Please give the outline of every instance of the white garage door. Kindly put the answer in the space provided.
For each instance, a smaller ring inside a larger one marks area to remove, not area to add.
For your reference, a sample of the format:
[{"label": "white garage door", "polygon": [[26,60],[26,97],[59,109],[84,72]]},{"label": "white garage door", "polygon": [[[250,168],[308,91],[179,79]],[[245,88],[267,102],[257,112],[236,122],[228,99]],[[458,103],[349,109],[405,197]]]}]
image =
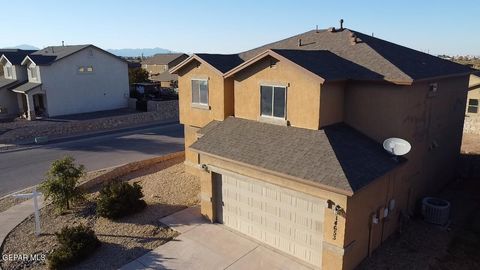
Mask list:
[{"label": "white garage door", "polygon": [[224,206],[219,205],[219,214],[222,218],[221,222],[230,227],[282,251],[299,258],[315,266],[321,266],[322,259],[323,226],[325,201],[305,194],[276,186],[257,180],[236,175],[216,175],[217,185],[221,183],[221,194]]}]

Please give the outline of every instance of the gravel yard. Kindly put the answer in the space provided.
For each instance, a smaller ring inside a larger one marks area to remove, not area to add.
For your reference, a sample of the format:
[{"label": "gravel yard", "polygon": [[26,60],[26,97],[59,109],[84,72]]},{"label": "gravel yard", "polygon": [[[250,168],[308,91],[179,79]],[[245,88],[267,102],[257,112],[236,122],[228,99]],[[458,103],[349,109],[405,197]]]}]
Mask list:
[{"label": "gravel yard", "polygon": [[[198,178],[185,173],[183,164],[180,159],[174,159],[157,164],[151,167],[133,172],[120,178],[121,181],[137,182],[142,186],[147,206],[142,212],[114,221],[95,216],[95,205],[92,201],[98,196],[99,185],[92,187],[87,197],[88,201],[84,205],[69,213],[60,216],[56,214],[50,205],[41,210],[41,215],[43,234],[37,238],[33,235],[34,220],[32,216],[15,228],[7,238],[1,254],[49,254],[55,247],[56,242],[54,233],[59,231],[63,226],[85,224],[93,228],[102,245],[93,255],[72,268],[75,269],[115,269],[174,238],[177,233],[159,222],[160,218],[190,206],[198,204],[198,198],[200,187]],[[27,267],[31,269],[46,269],[45,263],[18,262],[2,264],[3,269],[23,269]]]}]

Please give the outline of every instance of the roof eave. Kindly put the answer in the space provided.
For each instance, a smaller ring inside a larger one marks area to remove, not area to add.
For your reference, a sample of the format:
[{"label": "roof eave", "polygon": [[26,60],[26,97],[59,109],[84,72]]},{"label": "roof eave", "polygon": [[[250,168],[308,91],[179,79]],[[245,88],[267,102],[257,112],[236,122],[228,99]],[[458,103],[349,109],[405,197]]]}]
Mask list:
[{"label": "roof eave", "polygon": [[11,64],[12,65],[13,65],[3,53],[0,58],[0,63],[4,61],[5,61]]},{"label": "roof eave", "polygon": [[423,82],[437,80],[450,78],[457,77],[465,76],[470,75],[473,73],[471,72],[463,72],[465,73],[460,73],[444,75],[432,77],[424,78],[415,80],[414,79],[412,83]]},{"label": "roof eave", "polygon": [[221,76],[222,76],[225,74],[206,61],[202,59],[202,58],[195,54],[194,54],[189,57],[174,67],[168,70],[172,74],[178,74],[178,71],[181,69],[193,60],[195,60],[210,67],[217,73]]},{"label": "roof eave", "polygon": [[322,77],[301,66],[289,59],[269,49],[265,51],[232,69],[224,74],[224,78],[225,78],[231,77],[240,71],[245,69],[268,56],[275,58],[280,61],[284,61],[289,63],[302,70],[312,75],[319,80],[322,85],[325,81],[325,78]]},{"label": "roof eave", "polygon": [[269,174],[288,179],[294,181],[299,182],[303,184],[319,188],[332,192],[350,197],[354,195],[353,189],[348,191],[343,189],[337,188],[323,184],[307,180],[297,177],[281,173],[263,168],[238,161],[227,158],[213,154],[209,153],[190,147],[191,150],[198,153],[216,158],[222,160],[230,162],[246,167],[250,168]]}]

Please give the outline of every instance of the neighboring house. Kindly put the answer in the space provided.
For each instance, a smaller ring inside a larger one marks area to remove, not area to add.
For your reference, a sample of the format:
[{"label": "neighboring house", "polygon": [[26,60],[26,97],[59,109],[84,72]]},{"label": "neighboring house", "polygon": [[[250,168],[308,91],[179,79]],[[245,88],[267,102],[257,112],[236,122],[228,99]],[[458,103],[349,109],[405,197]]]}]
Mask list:
[{"label": "neighboring house", "polygon": [[468,97],[467,98],[467,102],[464,129],[464,133],[476,134],[480,135],[480,70],[470,76]]},{"label": "neighboring house", "polygon": [[[238,54],[229,55],[207,54],[194,54],[170,71],[179,76],[180,121],[185,127],[186,169],[201,177],[201,213],[210,220],[221,223],[316,267],[326,269],[352,269],[398,228],[403,218],[412,213],[420,197],[440,189],[454,176],[455,164],[459,155],[470,68],[351,30],[332,28],[328,30],[314,30]],[[413,148],[405,157],[394,158],[382,148],[382,142],[391,136],[409,140]]]},{"label": "neighboring house", "polygon": [[10,90],[13,88],[28,81],[26,67],[21,65],[21,63],[28,54],[35,52],[30,50],[10,49],[12,50],[0,50],[0,62],[2,66],[2,75],[0,75],[0,118],[11,118],[16,117],[19,113],[19,106],[17,94]]},{"label": "neighboring house", "polygon": [[178,76],[169,72],[169,69],[175,66],[186,59],[188,55],[181,53],[170,53],[166,54],[157,54],[142,61],[142,67],[149,72],[149,78],[151,81],[159,83],[161,87],[165,87],[169,88],[174,86],[170,83],[178,80]]},{"label": "neighboring house", "polygon": [[28,82],[11,89],[14,93],[18,93],[20,112],[25,114],[28,119],[33,119],[37,116],[55,116],[116,109],[127,107],[129,91],[127,62],[120,58],[110,53],[92,45],[73,45],[71,46],[51,46],[32,53],[25,57],[21,63],[27,70]]}]

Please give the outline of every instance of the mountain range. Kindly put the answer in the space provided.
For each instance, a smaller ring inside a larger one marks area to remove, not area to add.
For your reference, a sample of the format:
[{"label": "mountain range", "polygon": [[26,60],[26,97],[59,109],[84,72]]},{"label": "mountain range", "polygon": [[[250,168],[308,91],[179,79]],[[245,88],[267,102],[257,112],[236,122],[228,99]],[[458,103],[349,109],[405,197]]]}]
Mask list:
[{"label": "mountain range", "polygon": [[[154,48],[134,48],[112,49],[107,49],[107,51],[114,54],[118,56],[129,57],[146,56],[144,57],[155,55],[155,54],[172,53],[173,51],[167,49],[156,47]],[[10,47],[6,47],[9,48],[15,48],[27,50],[37,50],[41,49],[34,46],[26,44]]]}]

